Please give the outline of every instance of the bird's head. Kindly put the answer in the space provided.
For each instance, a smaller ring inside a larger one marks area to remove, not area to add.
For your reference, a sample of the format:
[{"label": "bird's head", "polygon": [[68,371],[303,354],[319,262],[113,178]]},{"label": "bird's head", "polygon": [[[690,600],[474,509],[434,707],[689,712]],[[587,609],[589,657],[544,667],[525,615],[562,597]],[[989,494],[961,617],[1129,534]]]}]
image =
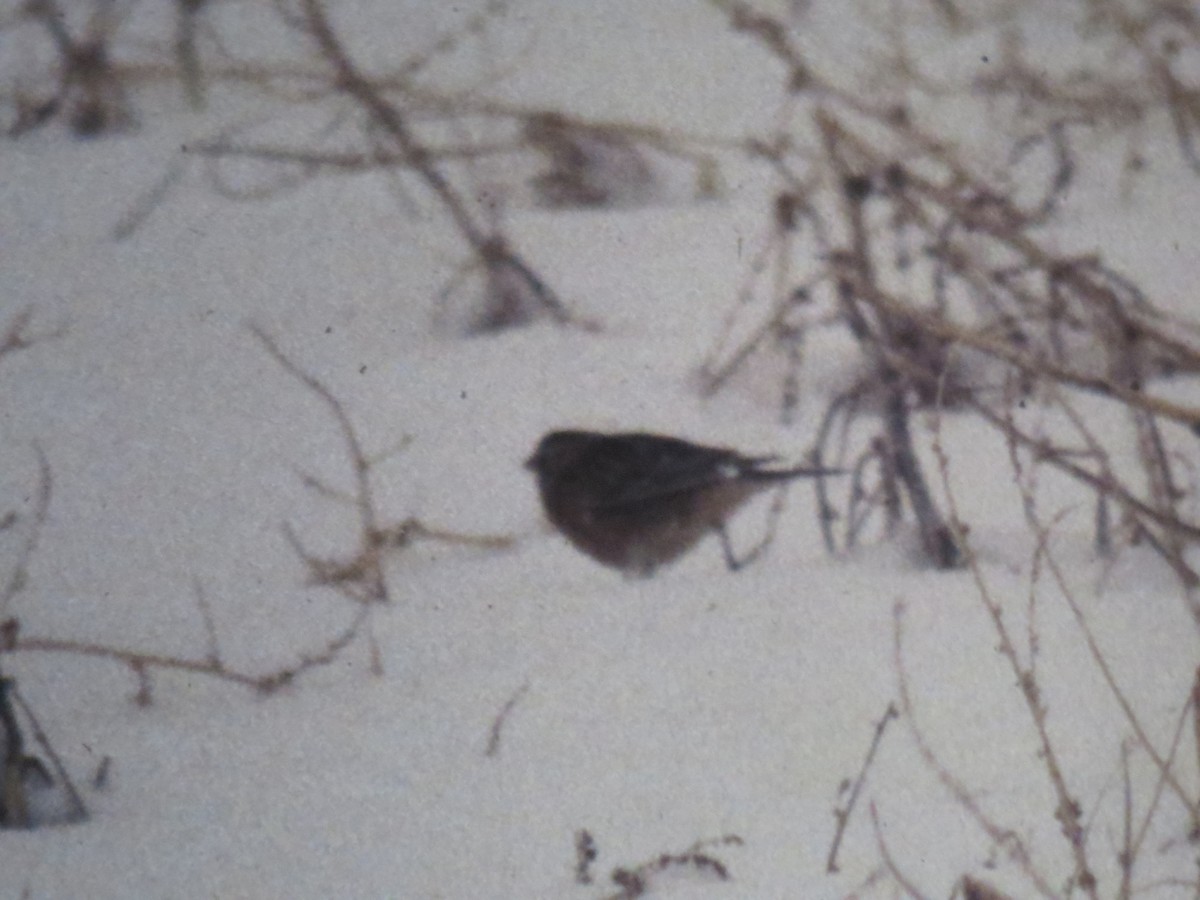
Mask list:
[{"label": "bird's head", "polygon": [[547,433],[539,442],[534,452],[525,462],[524,467],[544,477],[553,477],[571,465],[585,448],[598,437],[591,432],[564,430]]}]

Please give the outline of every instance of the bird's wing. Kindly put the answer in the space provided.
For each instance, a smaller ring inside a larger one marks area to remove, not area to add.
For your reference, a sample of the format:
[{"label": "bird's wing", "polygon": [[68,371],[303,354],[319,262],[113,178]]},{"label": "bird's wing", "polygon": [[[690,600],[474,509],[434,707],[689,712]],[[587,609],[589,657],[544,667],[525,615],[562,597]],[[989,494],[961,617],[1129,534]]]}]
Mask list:
[{"label": "bird's wing", "polygon": [[708,487],[740,476],[747,465],[767,460],[749,460],[730,450],[698,446],[681,440],[656,436],[626,436],[621,442],[611,444],[598,454],[593,468],[599,489],[595,509],[614,511]]}]

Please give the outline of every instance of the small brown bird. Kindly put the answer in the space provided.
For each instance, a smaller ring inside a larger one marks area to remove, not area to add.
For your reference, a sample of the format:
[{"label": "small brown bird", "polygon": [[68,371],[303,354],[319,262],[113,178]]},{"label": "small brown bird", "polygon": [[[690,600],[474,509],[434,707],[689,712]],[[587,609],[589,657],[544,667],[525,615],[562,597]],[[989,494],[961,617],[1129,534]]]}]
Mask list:
[{"label": "small brown bird", "polygon": [[735,570],[748,561],[735,559],[725,531],[725,522],[741,505],[758,492],[792,478],[839,474],[841,470],[809,467],[767,469],[774,457],[747,457],[729,449],[702,446],[675,438],[646,433],[605,434],[585,431],[554,431],[544,436],[525,466],[536,473],[542,502],[549,520],[575,547],[600,562],[631,575],[649,576],[660,566],[678,559],[712,531],[720,537],[728,566]]}]

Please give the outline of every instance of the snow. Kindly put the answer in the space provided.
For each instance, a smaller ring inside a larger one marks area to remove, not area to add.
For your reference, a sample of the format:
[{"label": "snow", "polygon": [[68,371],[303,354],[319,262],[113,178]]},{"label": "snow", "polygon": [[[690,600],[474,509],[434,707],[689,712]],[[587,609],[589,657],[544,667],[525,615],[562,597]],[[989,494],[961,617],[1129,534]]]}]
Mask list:
[{"label": "snow", "polygon": [[[922,565],[909,530],[833,558],[823,549],[810,485],[792,489],[769,553],[742,572],[727,572],[715,540],[649,580],[627,580],[578,554],[543,524],[534,486],[521,464],[545,430],[560,427],[655,431],[792,458],[802,454],[829,396],[853,366],[844,337],[815,333],[797,426],[777,425],[777,372],[751,373],[714,399],[699,396],[695,370],[718,338],[762,229],[763,169],[728,166],[722,200],[676,199],[637,209],[565,211],[509,206],[505,233],[594,331],[544,323],[464,340],[439,323],[436,299],[462,258],[448,225],[380,175],[321,176],[278,196],[239,204],[217,194],[193,164],[125,241],[111,233],[186,146],[227,126],[222,97],[197,114],[161,85],[134,94],[141,127],[127,134],[80,142],[54,123],[4,143],[0,163],[0,328],[29,306],[34,345],[0,359],[0,512],[33,510],[40,447],[53,474],[50,510],[24,586],[0,616],[18,618],[22,635],[81,641],[194,660],[209,652],[201,593],[226,666],[257,675],[290,665],[351,622],[358,605],[310,578],[283,531],[286,523],[315,557],[349,559],[356,553],[355,509],[305,486],[304,475],[349,494],[354,472],[331,410],[266,352],[252,325],[340,401],[370,459],[372,498],[385,525],[414,517],[432,529],[515,539],[503,549],[426,540],[387,553],[388,604],[370,607],[369,635],[267,696],[197,672],[153,672],[151,704],[134,704],[137,679],[113,660],[32,652],[0,655],[85,797],[89,819],[0,835],[0,897],[609,897],[608,874],[730,834],[744,842],[701,849],[729,868],[728,883],[686,864],[649,876],[646,897],[899,897],[871,822],[874,807],[889,858],[928,897],[947,897],[966,873],[1020,897],[1034,889],[920,755],[921,740],[986,813],[1018,836],[1061,894],[1073,869],[1032,725],[971,571],[935,572]],[[705,3],[577,5],[518,0],[468,52],[450,53],[446,76],[483,91],[475,66],[500,65],[508,99],[735,140],[775,120],[780,66]],[[1049,728],[1085,822],[1102,896],[1118,896],[1123,747],[1132,736],[1059,586],[1040,568],[1002,441],[964,415],[917,416],[930,473],[935,430],[949,457],[948,476],[985,582],[1025,660],[1032,630]],[[1143,546],[1100,561],[1090,543],[1094,511],[1077,487],[1044,472],[1038,493],[1056,557],[1102,653],[1155,747],[1166,756],[1194,677],[1198,636],[1173,575]],[[1075,197],[1060,243],[1100,250],[1178,309],[1189,310],[1196,182],[1171,156],[1165,128],[1160,166],[1178,166],[1177,181],[1151,174],[1129,208],[1099,194]],[[367,1],[336,12],[351,49],[377,64],[458,20],[432,6],[382,14]],[[1181,878],[1153,896],[1192,895],[1195,872],[1190,815],[1169,790],[1156,809],[1134,883]],[[838,853],[839,873],[825,872],[839,809],[890,703],[901,706],[898,636],[912,712],[888,723]],[[796,29],[847,29],[838,40],[804,39],[833,58],[863,24],[791,4]],[[1157,773],[1138,747],[1130,751],[1136,821],[1148,810]],[[575,834],[586,828],[599,848],[592,885],[575,883]],[[734,543],[750,547],[767,525],[766,497],[734,521]],[[1171,771],[1194,799],[1200,780],[1186,734]],[[220,27],[262,21],[262,11],[218,4]],[[1098,433],[1129,427],[1108,404],[1087,408]],[[16,564],[19,528],[0,532],[0,575]],[[315,134],[320,121],[291,110],[281,133]],[[233,97],[240,114],[262,126],[272,108]],[[1195,404],[1195,381],[1162,389]],[[450,302],[470,303],[478,285],[465,281]],[[504,167],[483,165],[482,182],[501,183]],[[105,785],[91,783],[103,759],[111,760]]]}]

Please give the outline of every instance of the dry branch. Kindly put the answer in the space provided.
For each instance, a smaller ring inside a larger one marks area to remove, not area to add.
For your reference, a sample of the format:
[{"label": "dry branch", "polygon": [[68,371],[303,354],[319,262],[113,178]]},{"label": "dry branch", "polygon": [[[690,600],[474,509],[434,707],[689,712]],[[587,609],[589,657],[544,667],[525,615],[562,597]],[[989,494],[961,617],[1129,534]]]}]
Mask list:
[{"label": "dry branch", "polygon": [[[883,506],[886,532],[894,530],[898,486],[907,500],[928,559],[944,566],[960,557],[921,470],[910,422],[912,409],[939,401],[979,416],[1006,441],[1015,439],[1088,489],[1104,516],[1111,504],[1132,527],[1127,539],[1148,542],[1177,573],[1189,593],[1200,589],[1193,552],[1200,541],[1196,487],[1183,481],[1173,424],[1200,434],[1200,407],[1150,389],[1156,379],[1200,374],[1200,325],[1163,313],[1136,284],[1095,258],[1058,253],[1047,231],[1080,169],[1088,162],[1073,135],[1085,118],[1081,88],[1095,75],[1099,97],[1116,82],[1084,61],[1077,81],[1057,81],[1022,64],[1015,43],[997,69],[1020,73],[1037,126],[1016,135],[1000,173],[969,162],[956,143],[924,128],[908,107],[867,101],[863,91],[808,57],[794,25],[743,0],[713,0],[735,30],[755,41],[787,69],[779,89],[791,114],[776,133],[748,140],[749,156],[767,165],[779,184],[767,214],[772,239],[748,265],[747,285],[737,297],[723,333],[749,335],[730,348],[725,337],[704,364],[705,389],[714,392],[761,353],[787,357],[780,391],[786,418],[798,395],[804,356],[794,351],[815,328],[841,327],[856,341],[862,358],[861,381],[829,403],[820,432],[819,455],[839,422],[844,432],[869,409],[879,422],[852,457],[865,476],[868,461],[878,460],[878,483],[856,477],[842,546],[853,546],[874,509]],[[1185,157],[1200,116],[1200,92],[1184,84],[1182,60],[1200,51],[1200,16],[1172,0],[1158,0],[1131,12],[1125,4],[1099,0],[1074,8],[1099,39],[1143,60],[1138,91],[1113,88],[1119,98],[1104,114],[1143,121],[1152,107],[1171,109]],[[1040,437],[1011,425],[1010,406],[1033,398],[1048,412],[1073,416],[1071,395],[1088,393],[1124,408],[1133,426],[1141,473],[1127,475],[1108,463],[1117,453],[1116,438],[1076,427],[1092,451],[1082,459],[1066,442]],[[902,82],[929,93],[953,90],[918,72],[899,34],[894,57],[880,63]],[[778,274],[767,311],[751,309],[752,287],[771,265]],[[1046,182],[1032,192],[1023,168],[1030,154],[1047,157]],[[832,309],[841,320],[836,327],[819,311]],[[1187,600],[1200,624],[1200,597]],[[826,545],[836,547],[831,529],[825,528]]]},{"label": "dry branch", "polygon": [[502,233],[489,229],[474,216],[458,190],[439,168],[433,154],[410,128],[405,113],[383,96],[374,83],[357,68],[335,33],[319,0],[302,0],[304,28],[334,72],[334,84],[359,104],[390,139],[407,164],[424,182],[446,212],[490,279],[510,285],[514,295],[495,299],[500,305],[477,324],[483,330],[523,323],[532,313],[531,305],[561,324],[575,321],[553,291],[524,259],[512,248]]},{"label": "dry branch", "polygon": [[874,733],[870,746],[858,775],[855,779],[849,796],[843,808],[835,808],[834,813],[837,824],[835,833],[826,862],[826,874],[838,873],[837,856],[846,827],[863,788],[869,768],[881,743],[884,732],[889,722],[899,717],[899,713],[893,704],[889,704],[884,714],[876,724]]}]

